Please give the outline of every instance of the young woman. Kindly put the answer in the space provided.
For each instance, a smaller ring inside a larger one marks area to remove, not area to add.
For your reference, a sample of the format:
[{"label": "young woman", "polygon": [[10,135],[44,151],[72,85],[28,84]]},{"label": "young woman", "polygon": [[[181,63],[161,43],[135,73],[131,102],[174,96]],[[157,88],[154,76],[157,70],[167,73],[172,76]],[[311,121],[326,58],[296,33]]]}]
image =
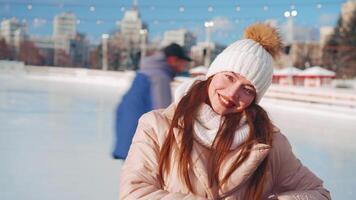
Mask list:
[{"label": "young woman", "polygon": [[176,90],[176,101],[164,110],[156,110],[148,113],[141,117],[127,158],[122,168],[120,190],[120,199],[185,199],[230,199],[249,200],[272,199],[289,200],[330,199],[330,194],[323,186],[321,180],[305,167],[301,163],[295,156],[288,141],[272,123],[267,114],[258,104],[271,82],[272,78],[272,61],[281,49],[280,37],[274,28],[263,24],[256,24],[247,28],[245,32],[245,39],[237,41],[226,48],[212,63],[205,78],[183,84]]}]

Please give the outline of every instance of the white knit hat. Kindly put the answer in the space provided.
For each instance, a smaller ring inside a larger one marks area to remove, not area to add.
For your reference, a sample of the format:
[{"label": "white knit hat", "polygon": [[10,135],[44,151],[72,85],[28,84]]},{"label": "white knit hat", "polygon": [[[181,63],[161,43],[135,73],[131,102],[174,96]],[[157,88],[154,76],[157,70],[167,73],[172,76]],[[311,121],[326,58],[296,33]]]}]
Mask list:
[{"label": "white knit hat", "polygon": [[229,71],[240,74],[250,81],[254,86],[256,90],[256,103],[258,103],[271,84],[272,80],[273,70],[272,64],[273,58],[277,55],[281,48],[281,40],[276,30],[268,25],[258,23],[250,26],[245,31],[245,39],[237,41],[230,45],[222,52],[218,55],[209,67],[206,77],[212,76],[220,72]]}]

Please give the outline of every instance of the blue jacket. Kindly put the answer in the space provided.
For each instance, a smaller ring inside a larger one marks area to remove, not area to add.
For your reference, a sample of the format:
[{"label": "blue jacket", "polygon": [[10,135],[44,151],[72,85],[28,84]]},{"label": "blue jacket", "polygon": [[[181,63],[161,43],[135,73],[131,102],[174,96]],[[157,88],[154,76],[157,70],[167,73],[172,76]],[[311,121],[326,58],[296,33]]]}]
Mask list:
[{"label": "blue jacket", "polygon": [[116,142],[113,154],[113,158],[125,159],[127,155],[134,134],[140,117],[145,113],[154,109],[164,108],[171,104],[172,98],[170,84],[176,74],[174,72],[166,61],[165,55],[161,52],[149,57],[143,58],[140,64],[140,70],[137,72],[130,88],[123,97],[122,100],[118,106],[116,112],[116,121],[115,125],[116,137]]}]

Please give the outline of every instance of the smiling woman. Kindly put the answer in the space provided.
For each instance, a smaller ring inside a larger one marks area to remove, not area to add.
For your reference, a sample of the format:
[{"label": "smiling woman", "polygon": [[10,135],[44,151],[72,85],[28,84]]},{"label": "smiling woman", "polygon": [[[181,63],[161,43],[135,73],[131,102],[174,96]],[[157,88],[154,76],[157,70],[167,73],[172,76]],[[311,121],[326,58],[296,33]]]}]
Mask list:
[{"label": "smiling woman", "polygon": [[245,32],[245,39],[237,41],[229,46],[214,60],[209,69],[206,77],[183,84],[177,88],[175,102],[164,110],[157,110],[147,113],[141,117],[127,159],[123,165],[120,190],[120,199],[240,199],[256,200],[265,199],[277,199],[281,200],[298,199],[304,200],[311,199],[330,200],[330,194],[323,186],[323,182],[303,165],[295,156],[287,139],[271,121],[265,110],[258,104],[272,82],[272,61],[281,49],[281,41],[279,35],[275,29],[265,24],[255,24],[247,28]]}]

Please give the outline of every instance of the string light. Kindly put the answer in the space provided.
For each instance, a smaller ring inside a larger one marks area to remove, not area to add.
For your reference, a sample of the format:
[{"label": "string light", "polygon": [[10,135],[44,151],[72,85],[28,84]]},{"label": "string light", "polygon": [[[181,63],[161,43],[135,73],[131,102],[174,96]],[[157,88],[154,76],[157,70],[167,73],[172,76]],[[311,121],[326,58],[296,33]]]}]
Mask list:
[{"label": "string light", "polygon": [[284,16],[288,18],[289,16],[290,18],[291,14],[289,11],[285,11],[284,14]]},{"label": "string light", "polygon": [[[71,8],[72,7],[87,7],[94,6],[89,4],[89,5],[85,3],[46,3],[34,2],[30,5],[49,7],[57,7],[58,9],[58,6],[63,7]],[[295,9],[296,5],[295,4],[291,4],[287,2],[277,2],[272,4],[268,7],[274,6],[272,7],[277,7],[290,6],[290,9]],[[254,7],[259,6],[263,7],[263,3],[256,3],[252,4],[247,2],[237,5],[241,8],[242,7]],[[319,8],[323,7],[322,3],[317,3],[319,4],[315,5],[315,3],[310,2],[306,2],[304,3],[299,3],[298,6],[315,6],[319,7]],[[9,1],[4,3],[8,4],[13,5],[23,5],[27,6],[29,4],[25,2],[12,2],[8,0]],[[330,0],[324,3],[325,4],[329,4],[338,5],[343,2],[339,0]],[[164,8],[176,9],[176,5],[164,4],[162,4],[158,6]],[[155,9],[155,7],[151,5],[140,4],[140,8]],[[101,4],[96,6],[97,7],[113,8],[114,6],[111,4]],[[221,7],[229,7],[233,5],[222,4],[216,5],[215,4],[214,8]],[[195,5],[191,7],[198,8],[202,8],[206,6],[204,5]],[[132,5],[126,4],[125,7],[129,7]],[[117,6],[119,6],[124,4],[120,4]]]},{"label": "string light", "polygon": [[32,10],[33,7],[30,3],[28,6],[27,4],[27,9],[30,10]]},{"label": "string light", "polygon": [[122,13],[123,12],[126,10],[125,7],[122,6],[120,9]]},{"label": "string light", "polygon": [[241,9],[239,5],[237,5],[235,9],[238,13]]},{"label": "string light", "polygon": [[95,11],[95,7],[94,6],[90,6],[89,9],[92,13],[93,12]]},{"label": "string light", "polygon": [[98,25],[102,24],[104,22],[100,20],[97,20],[96,23]]},{"label": "string light", "polygon": [[319,3],[319,5],[318,3],[316,7],[319,9],[323,8],[322,7],[322,4]]},{"label": "string light", "polygon": [[214,7],[210,5],[209,7],[208,5],[208,12],[212,12],[214,9],[212,8]]},{"label": "string light", "polygon": [[184,6],[180,6],[179,8],[179,12],[184,12],[185,10]]},{"label": "string light", "polygon": [[263,6],[263,10],[266,11],[270,8],[267,6]]},{"label": "string light", "polygon": [[78,25],[82,22],[78,19],[76,22]]}]

